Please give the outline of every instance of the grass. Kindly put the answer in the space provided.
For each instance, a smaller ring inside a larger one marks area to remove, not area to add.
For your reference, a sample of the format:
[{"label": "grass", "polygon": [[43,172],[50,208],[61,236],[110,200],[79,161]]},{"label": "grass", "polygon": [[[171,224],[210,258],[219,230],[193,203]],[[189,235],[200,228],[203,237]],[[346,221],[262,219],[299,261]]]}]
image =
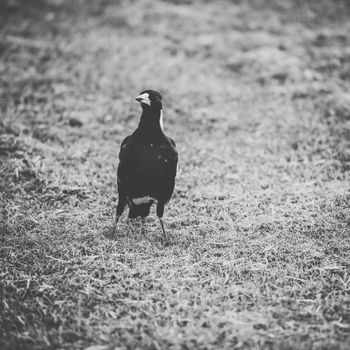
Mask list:
[{"label": "grass", "polygon": [[[0,345],[2,349],[291,349],[348,349],[350,345],[350,208],[350,73],[349,6],[346,1],[144,1],[80,1],[56,0],[38,1],[6,0],[0,4],[0,104],[1,244],[0,290],[1,294]],[[165,247],[154,212],[144,225],[123,219],[116,237],[110,236],[117,193],[116,180],[117,157],[120,141],[136,127],[140,110],[133,97],[146,88],[158,89],[164,97],[165,131],[177,141],[181,168],[173,198],[167,207],[165,221],[174,243]]]}]

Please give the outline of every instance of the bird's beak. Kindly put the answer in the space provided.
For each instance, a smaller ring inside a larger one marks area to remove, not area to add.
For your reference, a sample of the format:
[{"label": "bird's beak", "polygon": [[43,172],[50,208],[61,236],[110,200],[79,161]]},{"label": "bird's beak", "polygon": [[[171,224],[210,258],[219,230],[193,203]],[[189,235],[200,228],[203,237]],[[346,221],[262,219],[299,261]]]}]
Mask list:
[{"label": "bird's beak", "polygon": [[144,93],[140,95],[135,98],[135,100],[148,105],[150,106],[151,104],[151,102],[149,98],[149,94],[148,93]]}]

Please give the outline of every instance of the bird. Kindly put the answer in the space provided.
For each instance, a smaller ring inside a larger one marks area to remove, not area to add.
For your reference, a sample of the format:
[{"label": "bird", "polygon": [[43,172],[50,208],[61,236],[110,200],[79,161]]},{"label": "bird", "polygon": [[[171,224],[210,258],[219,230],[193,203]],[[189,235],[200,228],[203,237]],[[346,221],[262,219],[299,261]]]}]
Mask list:
[{"label": "bird", "polygon": [[138,217],[144,218],[148,216],[152,205],[156,203],[156,212],[160,222],[165,242],[169,244],[169,237],[165,229],[162,218],[164,213],[165,206],[170,200],[174,190],[178,161],[178,154],[174,140],[164,134],[163,125],[162,97],[159,92],[152,90],[145,90],[138,95],[135,99],[141,104],[142,112],[138,126],[134,132],[123,140],[120,147],[119,158],[119,163],[117,171],[118,200],[113,230],[114,235],[119,220],[127,204],[129,208],[128,217],[132,219]]}]

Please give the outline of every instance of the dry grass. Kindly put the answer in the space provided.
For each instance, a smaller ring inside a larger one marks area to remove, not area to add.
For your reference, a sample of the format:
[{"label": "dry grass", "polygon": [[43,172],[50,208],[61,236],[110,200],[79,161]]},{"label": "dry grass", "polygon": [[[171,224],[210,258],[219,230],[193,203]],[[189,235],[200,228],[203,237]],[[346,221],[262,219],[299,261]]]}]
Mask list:
[{"label": "dry grass", "polygon": [[[1,294],[0,345],[2,349],[226,349],[348,349],[350,345],[350,209],[350,84],[350,9],[346,1],[137,1],[6,1],[0,3],[0,104],[1,244],[0,290]],[[173,198],[166,210],[166,223],[173,239],[172,246],[164,247],[155,214],[145,224],[123,220],[116,238],[110,237],[114,203],[116,199],[116,169],[119,143],[137,124],[140,111],[132,96],[146,88],[158,89],[164,95],[166,132],[178,143],[181,170]]]}]

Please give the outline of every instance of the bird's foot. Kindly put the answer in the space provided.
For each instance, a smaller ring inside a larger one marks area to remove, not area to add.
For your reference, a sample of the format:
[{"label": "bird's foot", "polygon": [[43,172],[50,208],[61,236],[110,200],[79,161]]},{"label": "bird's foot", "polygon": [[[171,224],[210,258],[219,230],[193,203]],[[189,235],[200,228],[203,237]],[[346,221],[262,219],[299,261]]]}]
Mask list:
[{"label": "bird's foot", "polygon": [[116,216],[113,226],[112,232],[112,236],[114,236],[116,233],[117,228],[120,216],[121,215],[116,215]]}]

